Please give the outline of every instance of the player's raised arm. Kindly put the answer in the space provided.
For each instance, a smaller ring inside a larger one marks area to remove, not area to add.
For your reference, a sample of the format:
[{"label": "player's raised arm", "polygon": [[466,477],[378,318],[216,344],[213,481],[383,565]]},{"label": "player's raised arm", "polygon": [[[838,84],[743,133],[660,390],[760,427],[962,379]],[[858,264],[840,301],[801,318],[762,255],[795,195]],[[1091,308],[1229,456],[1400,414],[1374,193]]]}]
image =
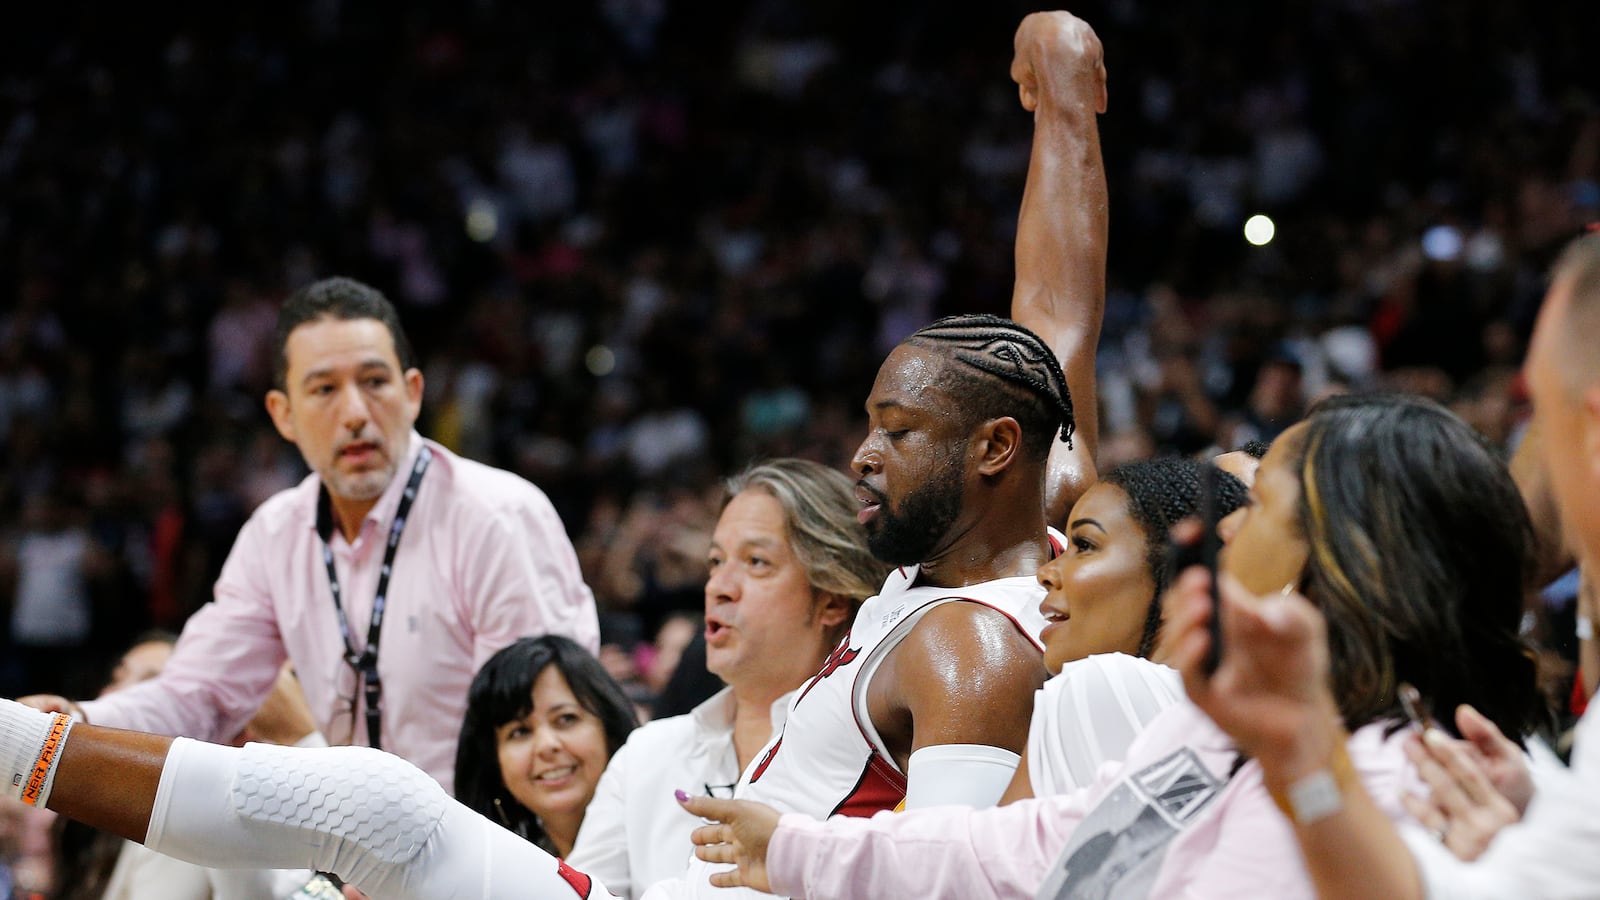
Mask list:
[{"label": "player's raised arm", "polygon": [[1058,527],[1080,494],[1095,480],[1094,457],[1099,442],[1095,361],[1104,308],[1108,212],[1107,193],[1096,119],[1106,108],[1106,72],[1100,40],[1086,23],[1066,11],[1029,14],[1017,29],[1012,73],[1024,108],[1034,113],[1035,129],[1031,159],[1018,224],[1012,318],[1042,336],[1060,359],[1071,394],[1077,427],[1072,442],[1052,449],[1045,494],[1047,520]]}]

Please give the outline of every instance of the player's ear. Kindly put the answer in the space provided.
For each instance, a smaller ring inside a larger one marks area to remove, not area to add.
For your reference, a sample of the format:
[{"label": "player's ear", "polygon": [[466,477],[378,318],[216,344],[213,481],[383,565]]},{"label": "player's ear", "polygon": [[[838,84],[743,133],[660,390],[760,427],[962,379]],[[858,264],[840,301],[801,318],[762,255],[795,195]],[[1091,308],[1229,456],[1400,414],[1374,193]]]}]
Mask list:
[{"label": "player's ear", "polygon": [[984,421],[980,426],[973,445],[977,470],[980,475],[996,475],[1011,465],[1021,451],[1022,431],[1020,424],[1012,417],[1006,416]]}]

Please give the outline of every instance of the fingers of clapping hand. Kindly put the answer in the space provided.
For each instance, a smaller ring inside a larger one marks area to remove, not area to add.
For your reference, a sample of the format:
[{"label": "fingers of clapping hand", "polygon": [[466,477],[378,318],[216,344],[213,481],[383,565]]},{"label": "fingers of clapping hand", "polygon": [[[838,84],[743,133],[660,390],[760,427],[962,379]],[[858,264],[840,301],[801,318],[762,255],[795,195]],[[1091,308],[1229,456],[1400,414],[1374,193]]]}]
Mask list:
[{"label": "fingers of clapping hand", "polygon": [[695,855],[704,862],[737,864],[736,846],[732,843],[732,835],[728,833],[725,826],[713,825],[696,829],[690,837],[695,846]]},{"label": "fingers of clapping hand", "polygon": [[1464,815],[1475,805],[1465,789],[1446,769],[1435,753],[1435,748],[1419,737],[1406,739],[1405,748],[1406,754],[1416,768],[1418,776],[1427,787],[1431,804],[1439,810],[1446,820]]},{"label": "fingers of clapping hand", "polygon": [[1429,798],[1410,793],[1402,794],[1402,804],[1411,815],[1428,831],[1438,837],[1446,834],[1448,827],[1448,820],[1443,811],[1432,802]]},{"label": "fingers of clapping hand", "polygon": [[1413,736],[1407,739],[1405,748],[1420,777],[1430,788],[1430,798],[1407,799],[1407,808],[1459,858],[1470,861],[1482,853],[1500,829],[1516,820],[1517,814],[1511,803],[1497,792],[1481,765],[1481,755],[1471,743],[1453,739],[1434,729],[1424,737]]},{"label": "fingers of clapping hand", "polygon": [[1422,738],[1406,742],[1407,755],[1417,767],[1419,775],[1433,790],[1435,802],[1453,817],[1462,815],[1474,808],[1488,804],[1499,797],[1475,758],[1473,746],[1467,742],[1453,739],[1436,729],[1430,729]]},{"label": "fingers of clapping hand", "polygon": [[726,800],[702,796],[689,796],[680,791],[676,795],[681,806],[690,813],[712,822],[725,823],[736,820],[740,801]]},{"label": "fingers of clapping hand", "polygon": [[726,871],[711,873],[708,881],[715,887],[751,887],[743,877],[742,870],[735,868]]},{"label": "fingers of clapping hand", "polygon": [[1509,756],[1520,759],[1521,751],[1514,743],[1507,738],[1493,722],[1469,705],[1463,705],[1457,708],[1456,723],[1462,734],[1487,759],[1497,759]]},{"label": "fingers of clapping hand", "polygon": [[733,839],[732,831],[729,827],[720,823],[713,823],[696,828],[691,834],[691,842],[698,847],[709,847],[727,843]]},{"label": "fingers of clapping hand", "polygon": [[1510,802],[1519,815],[1526,811],[1535,790],[1530,770],[1521,748],[1505,736],[1495,724],[1469,705],[1461,705],[1456,712],[1456,721],[1462,735],[1471,742],[1474,760],[1481,764],[1490,782],[1498,792]]}]

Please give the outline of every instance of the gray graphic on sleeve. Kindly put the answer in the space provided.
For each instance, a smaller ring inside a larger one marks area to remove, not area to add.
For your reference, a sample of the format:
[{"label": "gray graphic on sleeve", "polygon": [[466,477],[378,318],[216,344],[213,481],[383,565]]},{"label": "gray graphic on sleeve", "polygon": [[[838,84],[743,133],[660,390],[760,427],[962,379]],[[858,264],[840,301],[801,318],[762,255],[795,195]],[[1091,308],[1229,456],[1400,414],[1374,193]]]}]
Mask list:
[{"label": "gray graphic on sleeve", "polygon": [[1170,843],[1220,792],[1224,784],[1207,769],[1190,749],[1184,748],[1126,778],[1093,809],[1079,826],[1036,895],[1036,900],[1100,900],[1149,897]]}]

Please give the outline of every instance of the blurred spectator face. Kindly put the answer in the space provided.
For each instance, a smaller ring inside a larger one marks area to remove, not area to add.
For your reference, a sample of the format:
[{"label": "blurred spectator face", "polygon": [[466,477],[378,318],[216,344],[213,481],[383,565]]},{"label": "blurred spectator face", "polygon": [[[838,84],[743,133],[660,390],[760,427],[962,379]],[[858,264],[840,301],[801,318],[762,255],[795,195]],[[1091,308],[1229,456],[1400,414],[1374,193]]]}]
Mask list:
[{"label": "blurred spectator face", "polygon": [[705,587],[707,669],[735,687],[740,681],[789,671],[786,661],[795,660],[815,666],[820,636],[827,626],[818,621],[816,597],[802,566],[792,550],[780,501],[764,491],[752,489],[739,493],[726,506],[715,529],[709,553],[709,575]]},{"label": "blurred spectator face", "polygon": [[1288,585],[1296,584],[1309,559],[1309,546],[1299,524],[1300,480],[1291,463],[1307,426],[1302,422],[1292,427],[1275,441],[1258,468],[1248,504],[1227,516],[1219,523],[1218,530],[1225,544],[1219,556],[1219,566],[1256,594],[1276,593]]},{"label": "blurred spectator face", "polygon": [[867,532],[869,549],[879,560],[896,565],[916,564],[930,557],[955,524],[960,511],[964,485],[962,466],[964,455],[952,408],[954,401],[935,387],[945,361],[933,352],[903,344],[891,353],[880,369],[867,403],[870,431],[853,456],[852,467],[859,476],[857,495],[866,504],[858,515]]},{"label": "blurred spectator face", "polygon": [[1069,548],[1039,570],[1037,577],[1047,592],[1040,611],[1053,622],[1040,635],[1045,644],[1045,663],[1051,672],[1058,672],[1065,663],[1096,653],[1119,652],[1137,654],[1149,606],[1156,589],[1147,560],[1147,535],[1129,512],[1129,497],[1122,488],[1102,481],[1089,489],[1074,506],[1069,517]]},{"label": "blurred spectator face", "polygon": [[159,675],[173,652],[173,644],[166,641],[148,641],[131,647],[121,658],[113,670],[110,680],[101,691],[102,696],[127,688],[152,679]]},{"label": "blurred spectator face", "polygon": [[419,413],[423,386],[422,374],[416,369],[402,371],[390,332],[379,320],[323,318],[300,325],[291,332],[285,346],[287,365],[285,389],[268,392],[267,405],[279,433],[297,446],[306,461],[336,498],[359,502],[374,501],[383,493],[408,449],[409,435]]},{"label": "blurred spectator face", "polygon": [[1251,404],[1257,413],[1272,419],[1280,419],[1294,414],[1298,411],[1301,400],[1301,373],[1298,366],[1282,362],[1271,362],[1262,367],[1251,397]]},{"label": "blurred spectator face", "polygon": [[544,820],[583,815],[609,759],[605,730],[599,717],[581,705],[557,665],[547,665],[535,680],[531,694],[532,708],[521,718],[503,724],[495,730],[498,758],[503,782],[515,800]]}]

